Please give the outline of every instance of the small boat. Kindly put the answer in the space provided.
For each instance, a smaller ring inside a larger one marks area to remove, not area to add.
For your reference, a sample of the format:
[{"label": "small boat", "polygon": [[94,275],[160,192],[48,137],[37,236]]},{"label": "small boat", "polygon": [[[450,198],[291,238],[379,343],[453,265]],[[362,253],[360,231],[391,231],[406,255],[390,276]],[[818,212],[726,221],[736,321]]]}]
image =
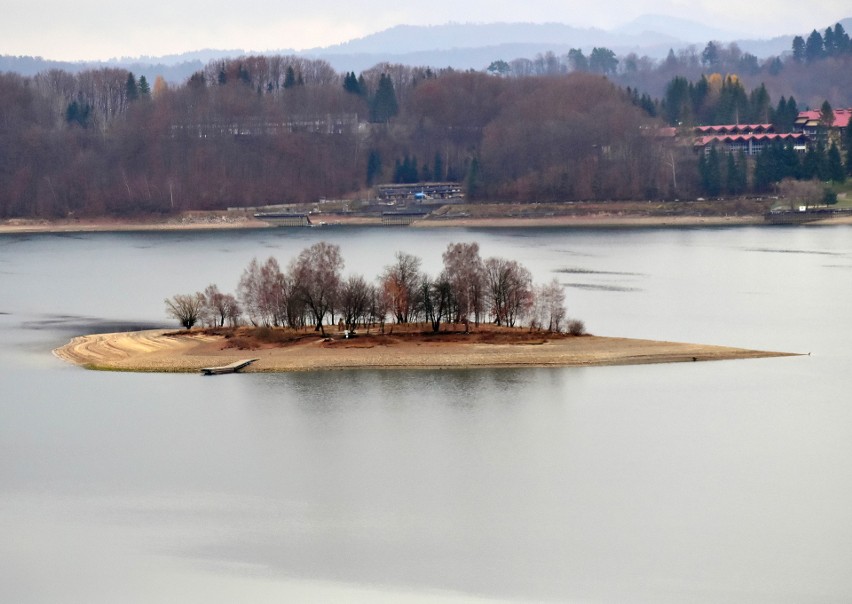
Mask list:
[{"label": "small boat", "polygon": [[248,359],[242,360],[223,366],[202,368],[201,371],[203,375],[217,375],[235,373],[246,367],[259,359]]}]

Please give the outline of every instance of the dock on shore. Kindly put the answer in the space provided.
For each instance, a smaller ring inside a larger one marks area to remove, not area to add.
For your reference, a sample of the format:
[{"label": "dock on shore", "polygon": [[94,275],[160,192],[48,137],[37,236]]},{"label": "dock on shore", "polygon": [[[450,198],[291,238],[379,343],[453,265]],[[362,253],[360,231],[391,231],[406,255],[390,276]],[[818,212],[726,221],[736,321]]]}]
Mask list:
[{"label": "dock on shore", "polygon": [[203,375],[217,375],[235,373],[246,367],[259,359],[248,359],[242,360],[223,366],[202,368],[201,371]]}]

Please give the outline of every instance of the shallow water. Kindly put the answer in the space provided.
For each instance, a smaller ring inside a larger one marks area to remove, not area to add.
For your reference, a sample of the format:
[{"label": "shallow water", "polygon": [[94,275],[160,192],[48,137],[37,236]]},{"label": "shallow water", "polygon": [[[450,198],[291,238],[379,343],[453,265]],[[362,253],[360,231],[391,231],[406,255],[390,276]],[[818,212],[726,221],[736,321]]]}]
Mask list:
[{"label": "shallow water", "polygon": [[[852,505],[849,304],[852,299],[852,228],[778,228],[689,230],[509,230],[323,229],[233,232],[0,236],[0,535],[0,600],[9,602],[454,601],[487,600],[617,602],[838,602],[852,599]],[[629,367],[448,371],[365,371],[216,377],[88,372],[59,362],[49,351],[79,333],[164,324],[163,298],[216,283],[232,291],[249,259],[274,254],[282,264],[319,238],[340,244],[349,270],[374,277],[398,249],[420,254],[428,271],[436,271],[448,241],[479,241],[484,255],[507,255],[528,264],[539,282],[555,277],[565,284],[570,312],[596,333],[812,353],[804,357]]]}]

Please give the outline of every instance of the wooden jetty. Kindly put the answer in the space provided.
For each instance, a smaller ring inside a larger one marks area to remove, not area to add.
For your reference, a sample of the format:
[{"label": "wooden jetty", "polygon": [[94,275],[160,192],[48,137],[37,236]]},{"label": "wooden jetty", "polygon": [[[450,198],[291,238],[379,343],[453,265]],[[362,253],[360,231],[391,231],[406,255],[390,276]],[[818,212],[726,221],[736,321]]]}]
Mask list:
[{"label": "wooden jetty", "polygon": [[203,375],[217,375],[235,373],[246,367],[259,359],[248,359],[237,361],[227,365],[215,367],[202,368],[201,371]]}]

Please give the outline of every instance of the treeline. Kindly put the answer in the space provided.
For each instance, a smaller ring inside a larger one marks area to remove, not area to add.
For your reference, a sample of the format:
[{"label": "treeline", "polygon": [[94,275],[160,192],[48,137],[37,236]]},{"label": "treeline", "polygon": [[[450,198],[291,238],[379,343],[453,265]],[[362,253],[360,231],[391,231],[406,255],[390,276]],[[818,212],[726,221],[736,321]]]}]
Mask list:
[{"label": "treeline", "polygon": [[852,45],[842,25],[838,23],[821,33],[815,30],[808,35],[794,37],[789,53],[762,58],[741,49],[737,43],[725,44],[710,40],[703,48],[692,46],[675,51],[670,49],[667,58],[660,60],[632,53],[619,57],[608,48],[595,48],[587,55],[580,49],[572,49],[562,56],[549,51],[532,58],[518,58],[510,61],[496,60],[487,68],[489,72],[507,77],[554,76],[578,71],[605,75],[619,86],[639,91],[650,99],[662,98],[671,80],[678,76],[694,82],[709,73],[738,74],[750,89],[763,83],[770,94],[776,98],[795,96],[806,106],[816,107],[824,98],[836,106],[852,106]]},{"label": "treeline", "polygon": [[323,333],[326,325],[342,324],[348,330],[376,325],[384,332],[385,323],[428,323],[432,331],[439,332],[443,323],[469,326],[471,322],[476,326],[485,321],[501,326],[515,327],[524,324],[534,329],[556,332],[566,329],[578,336],[585,331],[581,321],[567,319],[564,289],[555,279],[544,285],[534,285],[530,271],[518,262],[497,257],[480,258],[478,243],[451,243],[443,254],[443,270],[434,277],[421,271],[421,258],[408,253],[398,251],[392,261],[372,283],[357,273],[343,277],[344,262],[339,246],[320,241],[305,249],[284,270],[273,256],[263,262],[253,259],[241,276],[236,295],[222,293],[216,285],[209,285],[204,292],[177,295],[165,300],[167,313],[189,330],[196,324],[214,327],[248,325],[266,327],[312,328]]}]

